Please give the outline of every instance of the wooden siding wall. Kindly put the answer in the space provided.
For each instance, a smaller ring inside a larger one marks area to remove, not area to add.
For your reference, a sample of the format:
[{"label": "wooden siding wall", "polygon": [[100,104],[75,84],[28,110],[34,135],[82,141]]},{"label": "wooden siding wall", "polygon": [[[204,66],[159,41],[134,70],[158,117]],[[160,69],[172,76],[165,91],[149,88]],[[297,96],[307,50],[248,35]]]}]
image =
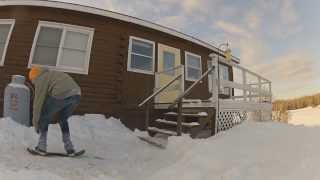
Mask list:
[{"label": "wooden siding wall", "polygon": [[[137,104],[145,98],[149,96],[154,86],[154,76],[150,75],[131,72],[127,72],[127,64],[129,37],[134,36],[171,46],[181,50],[182,63],[184,64],[184,52],[186,51],[201,55],[202,59],[202,71],[206,72],[208,56],[212,51],[188,41],[151,29],[134,24],[113,19],[96,15],[67,10],[43,7],[12,6],[8,7],[0,7],[0,19],[15,19],[16,22],[9,45],[4,66],[0,68],[0,95],[3,96],[5,86],[9,83],[11,75],[18,74],[27,75],[27,66],[34,37],[39,20],[57,22],[94,28],[95,30],[90,62],[89,75],[83,75],[71,74],[81,86],[83,93],[81,103],[77,111],[78,114],[89,113],[100,113],[109,116],[120,117],[126,125],[132,128],[138,127],[143,129],[144,117],[143,110],[137,108]],[[208,86],[208,81],[206,78],[192,93],[189,97],[200,99],[206,99],[209,97]],[[3,97],[0,97],[0,111],[2,115]],[[186,81],[186,88],[192,84],[192,82]],[[157,69],[157,54],[156,56],[155,69]],[[156,55],[157,53],[157,43],[156,45]]]}]

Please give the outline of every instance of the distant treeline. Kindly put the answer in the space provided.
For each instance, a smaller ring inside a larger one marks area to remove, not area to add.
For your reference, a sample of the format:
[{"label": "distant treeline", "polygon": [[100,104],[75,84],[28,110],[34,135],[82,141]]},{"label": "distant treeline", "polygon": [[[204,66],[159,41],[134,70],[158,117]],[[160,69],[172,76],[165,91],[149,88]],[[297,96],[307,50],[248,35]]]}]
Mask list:
[{"label": "distant treeline", "polygon": [[273,120],[283,122],[288,122],[289,116],[288,110],[294,110],[309,107],[315,107],[319,105],[320,105],[320,93],[310,96],[306,96],[299,98],[292,99],[286,100],[277,100],[273,102]]},{"label": "distant treeline", "polygon": [[320,93],[310,96],[306,96],[299,98],[292,99],[286,100],[277,100],[273,102],[273,111],[281,111],[294,110],[304,108],[311,106],[314,107],[320,105]]}]

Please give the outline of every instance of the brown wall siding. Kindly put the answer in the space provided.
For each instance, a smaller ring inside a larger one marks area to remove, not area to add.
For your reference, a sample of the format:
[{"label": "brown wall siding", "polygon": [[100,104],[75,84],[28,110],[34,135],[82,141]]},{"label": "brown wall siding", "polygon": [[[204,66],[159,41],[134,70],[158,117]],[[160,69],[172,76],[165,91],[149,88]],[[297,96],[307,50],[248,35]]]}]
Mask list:
[{"label": "brown wall siding", "polygon": [[[39,20],[58,22],[69,24],[95,28],[95,32],[90,61],[89,75],[81,75],[71,74],[82,87],[83,94],[81,104],[78,109],[78,113],[99,113],[120,117],[131,127],[143,127],[144,117],[143,110],[137,108],[137,104],[150,94],[154,86],[154,76],[145,74],[131,72],[127,72],[127,65],[129,36],[135,36],[177,48],[181,50],[182,63],[184,64],[185,51],[191,52],[202,56],[202,71],[206,72],[208,56],[212,51],[188,41],[151,29],[130,23],[96,15],[66,10],[51,8],[39,7],[12,6],[10,7],[0,7],[0,19],[17,19],[9,45],[5,61],[4,67],[0,67],[0,93],[2,96],[5,85],[9,83],[10,75],[17,74],[27,75],[27,66],[34,37]],[[208,86],[208,82],[206,78],[192,93],[189,97],[196,98],[205,99],[209,97]],[[3,97],[0,97],[0,112],[2,112]],[[186,81],[186,88],[192,84],[192,82]],[[156,56],[155,68],[157,68],[157,54]]]},{"label": "brown wall siding", "polygon": [[[127,50],[127,44],[125,34],[120,31],[116,31],[113,27],[117,27],[121,22],[109,20],[99,16],[76,12],[52,8],[30,7],[15,6],[13,7],[1,7],[0,16],[1,19],[11,18],[16,20],[16,22],[7,53],[4,67],[0,67],[1,78],[0,81],[0,93],[3,94],[4,87],[9,81],[11,75],[16,74],[20,74],[27,75],[27,66],[35,33],[39,20],[58,22],[95,28],[95,34],[91,54],[89,75],[81,75],[71,74],[83,89],[83,94],[80,107],[78,109],[78,113],[101,113],[111,115],[118,115],[117,111],[120,107],[121,93],[121,78],[123,71],[121,71],[121,62]],[[1,112],[2,110],[2,101],[1,103]]]}]

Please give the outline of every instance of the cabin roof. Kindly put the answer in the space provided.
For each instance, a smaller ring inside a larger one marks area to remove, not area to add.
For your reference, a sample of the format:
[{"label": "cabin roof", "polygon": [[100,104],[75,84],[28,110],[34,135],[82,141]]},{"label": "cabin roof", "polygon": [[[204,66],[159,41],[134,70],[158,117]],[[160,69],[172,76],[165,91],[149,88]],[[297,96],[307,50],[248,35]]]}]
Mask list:
[{"label": "cabin roof", "polygon": [[[194,43],[203,47],[205,47],[215,52],[219,52],[218,48],[204,41],[198,39],[194,37],[178,31],[174,29],[163,26],[149,21],[134,17],[115,12],[111,11],[88,6],[71,3],[48,0],[0,0],[0,6],[14,6],[18,5],[27,6],[32,6],[49,7],[63,9],[71,10],[75,11],[88,13],[92,14],[99,15],[132,23],[146,27],[166,33],[186,40]],[[233,56],[232,60],[240,64],[240,59]]]}]

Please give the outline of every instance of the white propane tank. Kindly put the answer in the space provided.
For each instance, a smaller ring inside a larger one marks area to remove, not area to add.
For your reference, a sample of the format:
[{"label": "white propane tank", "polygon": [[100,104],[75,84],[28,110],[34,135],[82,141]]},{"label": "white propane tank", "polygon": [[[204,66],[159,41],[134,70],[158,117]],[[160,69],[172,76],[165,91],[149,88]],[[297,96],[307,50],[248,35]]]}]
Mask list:
[{"label": "white propane tank", "polygon": [[5,89],[4,98],[4,117],[10,117],[10,118],[18,123],[23,125],[29,127],[31,126],[30,115],[30,90],[25,84],[25,77],[20,75],[14,75],[10,84],[9,83]]}]

